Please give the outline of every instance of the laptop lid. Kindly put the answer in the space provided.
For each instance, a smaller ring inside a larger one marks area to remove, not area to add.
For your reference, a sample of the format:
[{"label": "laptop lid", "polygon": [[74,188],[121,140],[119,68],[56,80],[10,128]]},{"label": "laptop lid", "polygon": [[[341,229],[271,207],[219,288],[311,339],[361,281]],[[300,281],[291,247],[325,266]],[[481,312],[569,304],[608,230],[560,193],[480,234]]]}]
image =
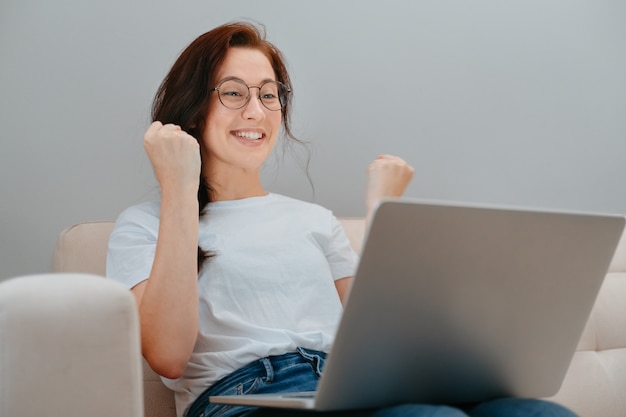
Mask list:
[{"label": "laptop lid", "polygon": [[[297,406],[291,394],[286,406],[330,410],[367,408],[402,403],[471,403],[502,396],[545,397],[557,393],[566,372],[624,227],[624,217],[620,216],[484,206],[402,199],[382,202],[377,208],[367,235],[350,295],[314,401],[308,400]],[[282,406],[280,401],[258,405]]]}]

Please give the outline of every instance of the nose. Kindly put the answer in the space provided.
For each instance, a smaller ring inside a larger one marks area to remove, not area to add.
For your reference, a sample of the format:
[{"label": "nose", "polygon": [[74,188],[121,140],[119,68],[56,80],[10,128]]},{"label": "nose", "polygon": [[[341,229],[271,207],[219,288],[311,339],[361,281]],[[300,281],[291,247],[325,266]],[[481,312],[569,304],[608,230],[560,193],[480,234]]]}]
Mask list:
[{"label": "nose", "polygon": [[250,99],[246,104],[243,109],[243,116],[247,119],[262,120],[265,116],[264,107],[261,101],[258,92],[254,95],[250,90]]}]

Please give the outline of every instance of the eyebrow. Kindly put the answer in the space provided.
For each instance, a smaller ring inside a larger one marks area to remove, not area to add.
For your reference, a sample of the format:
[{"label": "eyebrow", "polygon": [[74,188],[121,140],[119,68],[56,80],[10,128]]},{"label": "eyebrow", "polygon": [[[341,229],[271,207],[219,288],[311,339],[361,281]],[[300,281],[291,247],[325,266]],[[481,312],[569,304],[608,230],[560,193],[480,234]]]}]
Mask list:
[{"label": "eyebrow", "polygon": [[[217,82],[217,86],[218,85],[226,81],[232,81],[230,80],[239,81],[247,85],[248,85],[244,80],[238,77],[233,76],[229,76],[222,79]],[[267,82],[276,82],[277,80],[271,78],[262,79],[259,85],[261,85]]]}]

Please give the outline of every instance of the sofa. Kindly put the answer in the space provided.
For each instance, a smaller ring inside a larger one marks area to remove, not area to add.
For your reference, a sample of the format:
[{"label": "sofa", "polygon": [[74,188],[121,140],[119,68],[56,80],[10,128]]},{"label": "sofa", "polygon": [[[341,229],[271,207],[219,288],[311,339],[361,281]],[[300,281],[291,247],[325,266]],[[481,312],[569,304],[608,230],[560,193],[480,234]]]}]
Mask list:
[{"label": "sofa", "polygon": [[[582,417],[626,417],[626,234],[621,240],[585,329],[583,333],[560,391],[549,399],[570,407]],[[56,285],[62,287],[74,285],[77,276],[83,276],[93,287],[94,294],[109,297],[96,283],[100,281],[108,283],[115,294],[119,292],[118,284],[108,280],[92,278],[104,275],[107,242],[114,223],[109,221],[79,223],[65,230],[59,236],[54,255],[54,274],[57,278]],[[137,354],[136,363],[140,364],[142,375],[139,382],[133,379],[133,375],[126,375],[128,392],[120,393],[119,387],[111,386],[103,391],[102,396],[112,402],[121,401],[131,404],[129,415],[152,417],[175,417],[173,393],[169,391],[141,357]],[[354,248],[358,253],[365,233],[365,221],[361,218],[341,218],[342,223]],[[103,308],[101,312],[96,311],[98,303],[89,312],[67,309],[62,312],[72,319],[67,326],[75,326],[78,321],[85,329],[95,319],[111,313]],[[121,330],[130,333],[120,339],[122,343],[130,344],[132,352],[136,341],[136,327],[128,326]],[[94,369],[106,368],[106,364],[97,364],[103,355],[94,351],[92,357]],[[137,395],[143,395],[143,410],[136,408]],[[94,349],[111,349],[110,344],[94,345]],[[65,353],[61,351],[56,353],[61,356],[77,354],[75,349]],[[128,321],[136,320],[132,313],[128,311]],[[135,363],[130,361],[125,365],[134,369]],[[93,380],[101,376],[98,371],[92,375]],[[124,376],[125,369],[114,369]],[[74,294],[67,288],[68,298]],[[74,277],[74,281],[68,281],[68,275]],[[71,333],[74,328],[69,328],[64,331]],[[5,366],[4,362],[0,367],[0,373]],[[124,415],[118,412],[107,415]],[[49,284],[55,280],[47,277]],[[91,413],[79,415],[97,415]],[[89,379],[84,383],[91,384]]]}]

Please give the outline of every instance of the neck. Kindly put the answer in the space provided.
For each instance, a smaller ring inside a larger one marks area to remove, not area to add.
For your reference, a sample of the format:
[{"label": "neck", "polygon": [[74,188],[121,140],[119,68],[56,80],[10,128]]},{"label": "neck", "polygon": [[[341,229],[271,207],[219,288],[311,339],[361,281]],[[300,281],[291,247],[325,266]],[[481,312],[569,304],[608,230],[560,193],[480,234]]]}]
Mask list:
[{"label": "neck", "polygon": [[221,187],[215,186],[214,197],[213,201],[219,201],[238,200],[253,197],[257,197],[264,196],[269,193],[262,188],[264,187],[260,187],[253,189],[239,189],[235,190],[231,188],[226,189],[222,190]]},{"label": "neck", "polygon": [[213,188],[212,197],[212,201],[237,200],[252,197],[264,196],[268,194],[261,183],[259,171],[253,172],[246,170],[234,170],[227,173],[215,173],[206,175],[207,183]]}]

